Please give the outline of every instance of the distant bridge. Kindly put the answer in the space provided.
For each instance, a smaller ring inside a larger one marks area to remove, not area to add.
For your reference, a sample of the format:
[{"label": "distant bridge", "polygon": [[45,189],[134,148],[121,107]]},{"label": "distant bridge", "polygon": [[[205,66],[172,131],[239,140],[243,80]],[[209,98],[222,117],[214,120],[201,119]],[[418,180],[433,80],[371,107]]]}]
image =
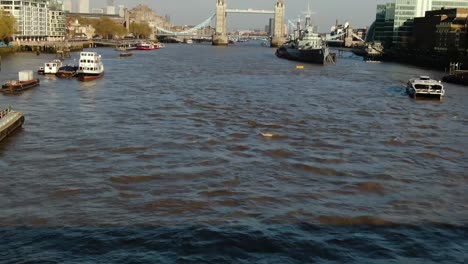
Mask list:
[{"label": "distant bridge", "polygon": [[254,14],[275,14],[275,11],[273,10],[256,10],[252,9],[248,8],[250,9],[228,9],[227,8],[226,13],[237,13]]},{"label": "distant bridge", "polygon": [[285,40],[284,31],[285,4],[285,0],[275,0],[275,10],[259,10],[250,8],[248,9],[227,9],[227,0],[216,0],[216,13],[211,16],[201,23],[187,30],[177,32],[157,26],[155,28],[160,32],[155,35],[160,36],[194,36],[203,35],[198,31],[210,26],[212,21],[215,21],[215,32],[213,36],[213,45],[227,45],[229,41],[227,34],[227,13],[250,14],[257,14],[274,15],[275,22],[274,24],[272,40],[272,46],[280,46]]}]

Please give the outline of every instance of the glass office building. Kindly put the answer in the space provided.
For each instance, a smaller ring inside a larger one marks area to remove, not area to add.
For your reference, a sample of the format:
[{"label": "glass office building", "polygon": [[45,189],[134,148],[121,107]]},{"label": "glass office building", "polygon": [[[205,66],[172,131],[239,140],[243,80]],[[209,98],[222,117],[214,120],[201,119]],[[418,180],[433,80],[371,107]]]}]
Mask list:
[{"label": "glass office building", "polygon": [[426,11],[455,8],[468,8],[468,0],[416,0],[395,0],[384,5],[378,5],[377,8],[375,35],[374,40],[383,42],[385,46],[400,47],[406,47],[412,34],[413,25],[415,17],[424,17]]}]

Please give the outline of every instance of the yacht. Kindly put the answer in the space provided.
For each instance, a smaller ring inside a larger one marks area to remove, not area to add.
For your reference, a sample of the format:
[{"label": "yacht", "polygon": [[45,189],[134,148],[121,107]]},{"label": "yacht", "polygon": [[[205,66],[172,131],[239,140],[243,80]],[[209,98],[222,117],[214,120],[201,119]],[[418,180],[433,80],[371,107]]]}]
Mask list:
[{"label": "yacht", "polygon": [[76,76],[81,81],[91,81],[100,78],[104,75],[104,66],[102,62],[101,56],[95,52],[80,52],[80,58],[78,70]]},{"label": "yacht", "polygon": [[421,76],[418,78],[413,78],[408,81],[406,90],[409,96],[413,98],[422,98],[420,97],[442,99],[445,95],[445,91],[443,86],[440,81],[433,80],[428,76]]}]

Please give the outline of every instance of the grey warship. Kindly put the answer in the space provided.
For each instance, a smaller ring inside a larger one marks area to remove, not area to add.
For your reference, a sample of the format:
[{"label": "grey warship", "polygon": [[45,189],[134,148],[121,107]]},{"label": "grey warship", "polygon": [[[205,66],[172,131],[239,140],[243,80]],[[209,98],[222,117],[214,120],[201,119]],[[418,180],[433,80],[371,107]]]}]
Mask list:
[{"label": "grey warship", "polygon": [[316,27],[311,24],[311,13],[310,10],[306,13],[305,27],[303,31],[301,28],[300,22],[298,22],[297,28],[289,38],[289,40],[276,50],[276,57],[297,61],[320,64],[324,65],[334,60],[332,54],[330,54],[329,49],[326,43],[316,31]]}]

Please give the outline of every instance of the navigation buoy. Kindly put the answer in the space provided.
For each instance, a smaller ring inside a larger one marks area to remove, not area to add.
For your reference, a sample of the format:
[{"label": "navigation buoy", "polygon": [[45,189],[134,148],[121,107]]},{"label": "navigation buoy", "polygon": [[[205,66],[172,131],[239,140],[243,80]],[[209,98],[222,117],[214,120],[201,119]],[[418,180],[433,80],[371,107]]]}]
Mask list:
[{"label": "navigation buoy", "polygon": [[302,65],[298,65],[297,64],[296,69],[304,69],[304,66]]}]

